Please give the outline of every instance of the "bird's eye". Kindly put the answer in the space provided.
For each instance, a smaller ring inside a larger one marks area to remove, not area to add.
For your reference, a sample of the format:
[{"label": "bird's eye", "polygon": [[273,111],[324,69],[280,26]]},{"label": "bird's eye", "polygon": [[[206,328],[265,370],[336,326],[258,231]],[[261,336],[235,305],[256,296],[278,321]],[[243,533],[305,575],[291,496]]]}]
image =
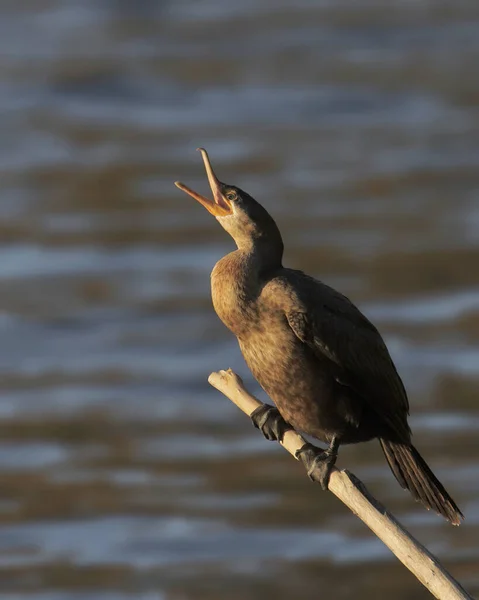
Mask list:
[{"label": "bird's eye", "polygon": [[226,194],[226,198],[230,201],[233,201],[237,199],[237,197],[236,193],[231,191]]}]

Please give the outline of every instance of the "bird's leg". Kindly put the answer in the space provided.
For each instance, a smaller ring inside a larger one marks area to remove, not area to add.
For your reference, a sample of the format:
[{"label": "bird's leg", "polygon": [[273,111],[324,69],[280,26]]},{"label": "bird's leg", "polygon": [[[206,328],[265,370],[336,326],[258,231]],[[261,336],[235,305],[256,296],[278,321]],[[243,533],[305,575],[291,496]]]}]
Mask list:
[{"label": "bird's leg", "polygon": [[331,471],[336,462],[340,441],[337,436],[333,436],[329,447],[325,451],[307,442],[301,449],[296,452],[296,457],[302,461],[307,471],[309,477],[312,481],[320,483],[323,490],[327,490]]},{"label": "bird's leg", "polygon": [[293,429],[283,418],[276,407],[264,403],[252,412],[250,416],[254,426],[259,429],[268,440],[282,442],[286,431]]}]

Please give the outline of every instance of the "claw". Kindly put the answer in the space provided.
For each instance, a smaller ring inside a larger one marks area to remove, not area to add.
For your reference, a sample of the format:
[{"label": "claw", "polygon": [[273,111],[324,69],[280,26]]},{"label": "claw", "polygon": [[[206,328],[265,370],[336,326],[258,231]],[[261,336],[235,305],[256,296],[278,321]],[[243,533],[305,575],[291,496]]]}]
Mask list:
[{"label": "claw", "polygon": [[276,440],[282,442],[286,431],[290,430],[293,428],[284,421],[277,408],[271,406],[267,404],[262,404],[259,408],[255,409],[251,415],[251,419],[255,427],[259,429],[268,440],[272,441]]},{"label": "claw", "polygon": [[296,457],[302,461],[307,471],[308,476],[311,481],[319,483],[323,490],[327,490],[332,469],[336,463],[337,455],[337,450],[336,446],[332,444],[330,448],[323,450],[307,442],[303,447],[296,452]]}]

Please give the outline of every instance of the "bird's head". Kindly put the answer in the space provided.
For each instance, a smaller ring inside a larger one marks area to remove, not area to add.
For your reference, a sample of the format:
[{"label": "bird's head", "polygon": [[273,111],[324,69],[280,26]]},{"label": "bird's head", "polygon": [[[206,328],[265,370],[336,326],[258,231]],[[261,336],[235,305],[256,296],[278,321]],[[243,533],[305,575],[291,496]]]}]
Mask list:
[{"label": "bird's head", "polygon": [[255,200],[248,194],[236,186],[223,183],[216,177],[205,149],[200,148],[207,174],[213,197],[212,200],[194,191],[181,182],[175,182],[176,186],[191,196],[206,208],[218,221],[221,225],[233,238],[240,249],[262,241],[270,241],[274,238],[281,237],[274,221],[267,211]]}]

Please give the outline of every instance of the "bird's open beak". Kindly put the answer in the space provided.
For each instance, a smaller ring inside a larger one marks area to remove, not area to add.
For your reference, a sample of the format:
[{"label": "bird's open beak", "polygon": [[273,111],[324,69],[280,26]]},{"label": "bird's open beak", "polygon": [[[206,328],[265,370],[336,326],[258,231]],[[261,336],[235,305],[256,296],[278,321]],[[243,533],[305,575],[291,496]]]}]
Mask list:
[{"label": "bird's open beak", "polygon": [[222,185],[216,176],[213,170],[207,153],[205,149],[199,148],[204,162],[209,182],[213,195],[213,201],[192,190],[187,186],[180,182],[175,182],[176,186],[191,196],[205,207],[209,212],[215,216],[224,216],[232,214],[232,210],[231,205],[222,193],[221,190]]}]

